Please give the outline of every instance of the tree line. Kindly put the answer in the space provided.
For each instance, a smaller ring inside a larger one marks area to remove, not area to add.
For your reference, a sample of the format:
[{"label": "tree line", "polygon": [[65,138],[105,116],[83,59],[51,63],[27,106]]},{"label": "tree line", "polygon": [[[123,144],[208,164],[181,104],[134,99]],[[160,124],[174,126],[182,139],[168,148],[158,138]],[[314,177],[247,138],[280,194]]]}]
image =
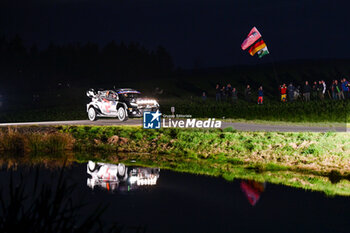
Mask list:
[{"label": "tree line", "polygon": [[103,83],[114,84],[118,81],[122,80],[155,78],[170,74],[174,68],[172,57],[164,47],[160,46],[153,50],[147,49],[138,43],[132,42],[128,44],[122,42],[118,43],[113,41],[102,47],[94,43],[89,42],[84,44],[78,43],[61,45],[50,43],[48,47],[44,49],[40,49],[35,45],[28,47],[25,46],[21,37],[18,35],[10,39],[4,37],[0,37],[0,81],[2,86],[11,85],[22,85],[23,87],[44,86],[51,86],[60,82],[83,82],[84,86],[96,83]]}]

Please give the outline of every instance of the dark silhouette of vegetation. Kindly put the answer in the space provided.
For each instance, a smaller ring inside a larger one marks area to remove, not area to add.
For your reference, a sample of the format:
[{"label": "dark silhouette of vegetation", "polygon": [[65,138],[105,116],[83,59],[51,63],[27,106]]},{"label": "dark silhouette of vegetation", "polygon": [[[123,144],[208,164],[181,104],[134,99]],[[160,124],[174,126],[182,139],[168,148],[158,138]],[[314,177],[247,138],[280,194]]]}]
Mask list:
[{"label": "dark silhouette of vegetation", "polygon": [[45,49],[39,49],[36,45],[26,46],[21,37],[7,38],[3,36],[0,40],[0,92],[3,86],[18,87],[34,90],[53,89],[57,88],[58,83],[66,84],[68,83],[86,87],[97,85],[109,86],[110,88],[121,81],[129,83],[145,80],[170,79],[176,77],[177,82],[164,85],[157,82],[158,87],[170,89],[166,92],[175,95],[188,94],[189,91],[194,95],[200,95],[204,89],[211,96],[216,83],[230,83],[237,88],[239,96],[248,83],[255,89],[262,84],[267,96],[278,96],[278,86],[284,82],[292,82],[295,86],[303,84],[305,80],[311,81],[324,79],[328,85],[332,79],[348,78],[350,61],[345,59],[321,60],[309,60],[282,62],[276,64],[277,73],[275,74],[270,63],[262,64],[233,66],[224,68],[209,68],[194,70],[182,70],[178,68],[175,72],[173,60],[171,56],[164,47],[159,46],[154,50],[150,50],[135,42],[126,43],[112,41],[102,47],[94,43],[89,42],[84,44],[79,43],[59,45],[52,43]]},{"label": "dark silhouette of vegetation", "polygon": [[27,180],[21,175],[19,184],[14,184],[14,179],[11,172],[11,177],[9,187],[1,190],[0,200],[1,204],[0,215],[0,231],[6,233],[14,232],[19,233],[24,232],[29,233],[33,232],[40,233],[62,233],[111,232],[121,232],[123,227],[116,225],[112,225],[105,227],[101,222],[100,217],[104,212],[106,207],[100,206],[96,208],[84,219],[80,216],[82,207],[86,206],[84,203],[74,204],[71,195],[73,193],[75,185],[67,184],[63,174],[64,166],[60,172],[59,178],[56,186],[47,184],[43,184],[40,188],[38,183],[40,172],[37,168],[34,180],[34,186],[32,192],[28,192],[28,187],[26,187]]},{"label": "dark silhouette of vegetation", "polygon": [[78,83],[84,82],[85,85],[104,82],[113,84],[120,80],[154,78],[170,74],[173,69],[173,62],[171,57],[164,47],[158,46],[154,51],[148,49],[137,43],[132,42],[128,44],[112,41],[101,48],[94,43],[79,44],[81,43],[60,45],[51,43],[46,49],[39,50],[35,44],[29,48],[25,47],[23,41],[18,35],[13,38],[9,39],[4,37],[0,38],[0,81],[3,85],[44,88],[52,85],[57,86],[57,83]]}]

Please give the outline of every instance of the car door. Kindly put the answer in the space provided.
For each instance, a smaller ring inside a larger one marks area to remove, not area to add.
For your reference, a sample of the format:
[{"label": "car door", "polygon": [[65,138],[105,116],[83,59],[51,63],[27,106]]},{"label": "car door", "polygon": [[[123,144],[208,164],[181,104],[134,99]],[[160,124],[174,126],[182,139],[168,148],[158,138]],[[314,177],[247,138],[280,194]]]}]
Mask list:
[{"label": "car door", "polygon": [[101,96],[101,109],[102,113],[108,116],[116,116],[117,114],[116,104],[116,100],[112,98],[108,97],[105,95],[103,96]]}]

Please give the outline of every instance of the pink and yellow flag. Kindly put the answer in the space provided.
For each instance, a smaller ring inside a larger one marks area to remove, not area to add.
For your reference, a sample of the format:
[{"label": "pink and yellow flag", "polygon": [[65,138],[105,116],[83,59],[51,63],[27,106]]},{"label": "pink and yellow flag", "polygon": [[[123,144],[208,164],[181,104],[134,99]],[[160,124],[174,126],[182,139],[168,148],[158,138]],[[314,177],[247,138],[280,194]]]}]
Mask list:
[{"label": "pink and yellow flag", "polygon": [[261,38],[261,34],[259,32],[256,27],[253,27],[247,37],[243,42],[241,45],[241,48],[244,50],[251,46],[254,43],[260,38]]}]

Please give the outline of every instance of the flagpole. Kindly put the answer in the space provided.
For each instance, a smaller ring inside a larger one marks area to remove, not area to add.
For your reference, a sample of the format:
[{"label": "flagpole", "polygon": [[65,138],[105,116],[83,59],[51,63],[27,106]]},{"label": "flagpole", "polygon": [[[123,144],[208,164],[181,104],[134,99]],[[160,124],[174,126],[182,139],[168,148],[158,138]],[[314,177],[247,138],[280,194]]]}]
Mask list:
[{"label": "flagpole", "polygon": [[274,60],[272,55],[270,52],[271,58],[271,62],[273,69],[276,81],[279,83],[280,83],[280,81],[278,77],[277,70],[276,69]]},{"label": "flagpole", "polygon": [[279,86],[280,85],[281,85],[277,72],[275,64],[274,59],[271,52],[269,50],[269,52],[268,56],[269,54],[271,58],[271,62],[275,78],[275,79]]},{"label": "flagpole", "polygon": [[[243,42],[241,45],[241,47],[244,51],[245,50],[251,46],[253,46],[257,41],[261,39],[264,44],[263,36],[262,38],[262,36],[256,28],[257,27],[253,27],[248,35],[248,36]],[[269,51],[267,49],[267,54],[270,54],[271,58],[271,62],[273,70],[275,76],[275,80],[279,83],[280,86],[280,81],[278,77],[277,72],[275,65],[275,63],[273,57]],[[252,56],[258,51],[253,51]],[[259,51],[260,51],[262,49],[264,48],[260,48]],[[264,56],[264,54],[261,55]],[[266,47],[266,44],[265,45]],[[259,57],[260,59],[260,56]]]}]

